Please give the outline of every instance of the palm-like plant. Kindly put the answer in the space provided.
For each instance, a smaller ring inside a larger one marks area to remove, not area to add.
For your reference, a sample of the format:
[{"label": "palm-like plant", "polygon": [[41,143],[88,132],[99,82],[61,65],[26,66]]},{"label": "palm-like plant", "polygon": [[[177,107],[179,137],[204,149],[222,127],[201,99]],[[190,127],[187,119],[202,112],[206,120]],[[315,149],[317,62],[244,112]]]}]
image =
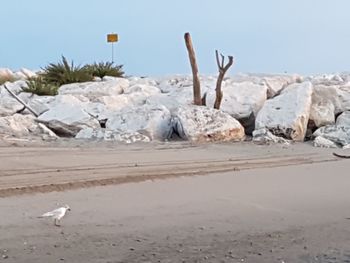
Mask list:
[{"label": "palm-like plant", "polygon": [[46,82],[42,76],[39,76],[30,78],[26,81],[27,85],[27,87],[21,89],[25,92],[36,94],[40,96],[54,96],[58,94],[58,86],[54,84]]},{"label": "palm-like plant", "polygon": [[98,77],[103,78],[104,76],[123,77],[124,75],[124,73],[122,69],[123,65],[114,65],[114,63],[112,62],[101,62],[99,63],[95,62],[94,64],[86,65],[85,67],[94,77]]},{"label": "palm-like plant", "polygon": [[62,62],[57,64],[51,63],[43,69],[45,71],[41,73],[41,75],[47,83],[53,83],[59,86],[66,84],[80,82],[84,82],[91,81],[93,78],[92,74],[84,67],[74,65],[72,60],[71,65],[63,55],[62,58]]}]

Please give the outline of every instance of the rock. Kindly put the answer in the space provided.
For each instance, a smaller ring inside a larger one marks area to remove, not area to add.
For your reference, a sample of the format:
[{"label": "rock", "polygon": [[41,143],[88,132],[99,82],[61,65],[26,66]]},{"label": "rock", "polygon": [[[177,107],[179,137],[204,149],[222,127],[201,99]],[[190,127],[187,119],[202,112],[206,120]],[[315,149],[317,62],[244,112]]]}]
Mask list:
[{"label": "rock", "polygon": [[95,129],[89,128],[84,128],[77,134],[75,138],[78,139],[100,140],[111,141],[121,142],[125,143],[146,142],[150,142],[151,140],[150,138],[144,135],[137,132],[129,133],[119,133],[118,131],[114,131],[100,128]]},{"label": "rock", "polygon": [[348,145],[345,145],[341,148],[344,149],[350,149],[350,144],[346,144]]},{"label": "rock", "polygon": [[156,87],[158,86],[158,82],[154,79],[146,77],[147,78],[139,77],[130,77],[132,78],[128,78],[129,82],[130,82],[130,86],[139,85],[153,86]]},{"label": "rock", "polygon": [[13,98],[6,96],[0,96],[0,117],[6,116],[10,116],[16,113],[22,109],[23,109],[23,105]]},{"label": "rock", "polygon": [[106,123],[106,129],[109,130],[118,132],[120,134],[126,134],[130,133],[132,134],[136,132],[144,135],[148,137],[152,140],[163,140],[167,138],[171,130],[171,115],[168,109],[161,105],[157,107],[155,106],[143,105],[145,106],[126,108],[119,112],[116,112],[115,115],[109,118]]},{"label": "rock", "polygon": [[[222,88],[223,94],[223,98],[221,104],[220,110],[227,113],[236,119],[246,118],[250,116],[252,113],[256,116],[259,111],[263,106],[266,100],[267,88],[265,85],[256,84],[251,82],[239,82],[239,83],[224,81]],[[212,90],[207,93],[207,107],[213,107],[215,101],[216,95],[215,90]]]},{"label": "rock", "polygon": [[311,82],[305,82],[293,84],[284,89],[280,95],[266,101],[264,105],[258,114],[255,122],[256,130],[263,128],[267,128],[272,134],[296,141],[303,141],[306,133],[310,112],[313,88]]},{"label": "rock", "polygon": [[337,95],[337,87],[320,85],[316,85],[318,86],[314,86],[314,92],[312,98],[312,104],[310,112],[310,120],[314,122],[316,127],[319,127],[327,125],[334,124],[335,120],[336,109],[338,111],[341,107],[341,103],[339,98]]},{"label": "rock", "polygon": [[349,126],[328,125],[327,125],[316,130],[313,135],[315,137],[321,136],[326,139],[330,140],[338,145],[344,146],[350,144],[350,126]]},{"label": "rock", "polygon": [[135,92],[142,93],[146,96],[150,96],[152,95],[159,94],[161,90],[154,86],[139,84],[135,84],[137,85],[130,86],[124,89],[124,93],[127,94],[133,93]]},{"label": "rock", "polygon": [[[23,92],[23,88],[28,86],[27,85],[26,82],[22,80],[17,80],[19,81],[11,82],[6,82],[5,84],[7,88],[15,94],[18,95],[22,92]],[[1,86],[0,87],[0,96],[11,96],[7,90]]]},{"label": "rock", "polygon": [[174,132],[178,134],[182,139],[186,139],[195,142],[224,141],[236,141],[243,140],[245,136],[243,126],[235,119],[228,114],[219,110],[214,109],[201,106],[194,106],[181,106],[174,114],[173,122]]},{"label": "rock", "polygon": [[117,95],[123,93],[125,88],[129,87],[129,81],[124,78],[113,78],[108,80],[99,82],[92,82],[76,83],[64,85],[60,87],[58,93],[61,95],[68,95],[66,94],[75,95],[82,95],[92,100],[99,97],[104,96],[112,96]]},{"label": "rock", "polygon": [[158,87],[161,91],[163,93],[168,93],[177,92],[177,90],[181,88],[186,87],[190,88],[193,87],[193,83],[192,78],[191,76],[187,76],[175,75],[176,76],[165,77],[158,80],[159,84]]},{"label": "rock", "polygon": [[[222,88],[223,94],[223,98],[221,104],[220,110],[227,113],[233,117],[241,122],[245,129],[248,134],[254,130],[255,122],[255,117],[259,111],[263,106],[267,98],[267,86],[263,84],[255,84],[255,83],[246,81],[242,82],[232,82],[228,80],[224,82]],[[216,95],[214,88],[213,90],[207,92],[206,101],[207,106],[212,107],[214,106]]]},{"label": "rock", "polygon": [[317,136],[314,140],[313,144],[315,147],[328,148],[338,148],[338,146],[332,141],[325,138],[321,136]]},{"label": "rock", "polygon": [[104,139],[105,133],[105,129],[99,128],[95,128],[85,127],[78,132],[75,137],[77,139],[86,139],[97,140]]},{"label": "rock", "polygon": [[253,131],[252,136],[253,134],[253,142],[257,143],[258,144],[267,144],[276,143],[289,144],[291,143],[287,140],[283,138],[273,135],[268,129],[264,128],[261,129]]},{"label": "rock", "polygon": [[338,117],[336,121],[336,125],[339,126],[345,126],[350,127],[350,111],[346,111],[344,112],[340,115]]},{"label": "rock", "polygon": [[342,85],[346,84],[346,79],[344,79],[341,75],[335,74],[324,74],[322,75],[310,76],[308,79],[311,81],[314,86],[320,85],[329,86],[335,86]]},{"label": "rock", "polygon": [[98,128],[100,125],[97,119],[93,117],[85,111],[80,103],[69,103],[65,103],[55,104],[47,111],[38,117],[38,121],[44,123],[58,135],[63,136],[74,136],[82,129],[86,127]]},{"label": "rock", "polygon": [[314,122],[317,127],[321,127],[326,125],[330,125],[335,123],[335,116],[343,111],[350,110],[350,86],[346,85],[339,86],[339,85],[332,86],[320,84],[317,84],[314,88],[312,103],[310,114],[310,120]]},{"label": "rock", "polygon": [[27,115],[15,114],[12,116],[0,117],[0,134],[5,134],[12,137],[23,138],[23,137],[40,136],[44,139],[55,139],[58,137],[45,126],[35,121],[36,118],[32,115]]},{"label": "rock", "polygon": [[120,94],[122,95],[108,96],[103,96],[99,98],[96,98],[95,102],[99,102],[105,105],[107,109],[108,109],[111,111],[118,111],[130,105],[130,96],[125,94]]},{"label": "rock", "polygon": [[[50,104],[57,98],[53,96],[39,96],[34,94],[30,94],[32,95],[28,98],[26,100],[27,105],[33,109],[39,116],[50,109]],[[27,109],[23,112],[28,114],[30,113]]]},{"label": "rock", "polygon": [[285,88],[291,84],[295,83],[299,83],[302,82],[302,77],[297,75],[269,75],[271,76],[266,76],[262,78],[261,83],[263,83],[268,87],[267,94],[267,98],[272,98],[277,95]]}]

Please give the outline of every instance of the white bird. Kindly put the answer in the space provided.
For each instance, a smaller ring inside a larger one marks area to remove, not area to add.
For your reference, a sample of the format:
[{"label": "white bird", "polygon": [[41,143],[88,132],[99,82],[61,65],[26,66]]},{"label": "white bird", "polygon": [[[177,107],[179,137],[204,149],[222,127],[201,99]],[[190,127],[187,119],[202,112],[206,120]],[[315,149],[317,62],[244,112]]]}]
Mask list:
[{"label": "white bird", "polygon": [[54,221],[55,226],[60,226],[59,221],[65,216],[66,212],[71,210],[69,206],[67,205],[64,206],[59,208],[58,208],[49,212],[45,213],[39,217],[51,217],[55,220]]}]

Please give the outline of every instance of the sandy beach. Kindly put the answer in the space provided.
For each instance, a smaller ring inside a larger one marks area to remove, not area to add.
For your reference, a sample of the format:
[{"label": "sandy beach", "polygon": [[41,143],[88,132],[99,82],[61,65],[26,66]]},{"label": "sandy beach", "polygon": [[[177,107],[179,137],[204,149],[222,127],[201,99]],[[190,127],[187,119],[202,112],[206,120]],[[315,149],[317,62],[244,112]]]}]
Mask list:
[{"label": "sandy beach", "polygon": [[[0,262],[350,262],[349,160],[336,158],[332,154],[333,150],[314,148],[306,144],[260,146],[249,143],[192,145],[187,143],[169,143],[130,145],[40,146],[0,147]],[[72,210],[63,220],[61,227],[55,227],[52,221],[37,217],[43,213],[64,204],[69,204]]]}]

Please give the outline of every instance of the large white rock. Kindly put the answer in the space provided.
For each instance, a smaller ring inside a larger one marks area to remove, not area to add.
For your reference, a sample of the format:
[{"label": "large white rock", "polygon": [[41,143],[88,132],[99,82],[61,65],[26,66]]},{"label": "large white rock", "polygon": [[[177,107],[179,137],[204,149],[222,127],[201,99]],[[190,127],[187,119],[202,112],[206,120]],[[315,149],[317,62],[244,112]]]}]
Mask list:
[{"label": "large white rock", "polygon": [[158,106],[153,106],[145,105],[143,106],[126,108],[119,112],[115,112],[115,115],[109,118],[106,123],[106,129],[109,130],[118,132],[120,134],[132,134],[136,132],[144,135],[148,137],[152,140],[163,140],[167,138],[171,130],[171,115],[168,109],[162,105]]},{"label": "large white rock", "polygon": [[[28,98],[26,100],[27,105],[33,109],[39,116],[50,109],[51,102],[52,103],[55,101],[56,97],[54,96],[39,96],[34,94],[30,94],[32,95]],[[27,109],[23,112],[28,114],[30,113]]]},{"label": "large white rock", "polygon": [[238,141],[244,139],[245,135],[243,126],[235,119],[228,114],[219,110],[214,109],[201,106],[181,106],[174,114],[173,124],[174,130],[181,138],[196,142],[221,141]]},{"label": "large white rock", "polygon": [[316,130],[313,135],[315,137],[322,136],[322,137],[331,141],[339,145],[344,146],[350,144],[350,126],[349,126],[327,125],[329,126],[324,126]]},{"label": "large white rock", "polygon": [[154,79],[148,77],[142,78],[144,77],[132,77],[128,78],[128,79],[130,83],[130,86],[139,85],[156,86],[158,86],[158,82]]},{"label": "large white rock", "polygon": [[312,98],[312,104],[310,112],[310,120],[314,122],[316,127],[319,127],[327,125],[334,124],[336,111],[338,111],[341,107],[341,103],[340,99],[337,95],[338,91],[338,87],[334,86],[318,85],[314,86],[314,90]]},{"label": "large white rock", "polygon": [[339,126],[345,126],[350,127],[350,111],[346,111],[344,112],[340,115],[338,117],[336,121],[336,125]]},{"label": "large white rock", "polygon": [[131,102],[130,99],[131,96],[124,94],[120,94],[122,95],[110,96],[103,96],[98,98],[97,97],[95,101],[101,103],[106,106],[107,109],[111,111],[117,111],[121,110],[126,107],[130,105]]},{"label": "large white rock", "polygon": [[251,83],[266,85],[267,87],[267,98],[271,98],[275,96],[281,92],[284,88],[291,84],[298,82],[298,83],[302,82],[303,78],[302,76],[294,74],[246,74],[240,73],[228,79],[228,81],[236,82],[253,82]]},{"label": "large white rock", "polygon": [[273,135],[268,129],[264,128],[261,129],[253,131],[252,136],[253,134],[253,142],[257,143],[258,144],[268,144],[266,145],[273,143],[280,143],[284,144],[289,145],[290,142],[287,140],[283,138]]},{"label": "large white rock", "polygon": [[146,96],[150,96],[153,95],[158,94],[161,92],[160,89],[155,86],[153,86],[142,84],[135,84],[137,85],[130,86],[124,89],[124,93],[126,94],[135,93],[142,93]]},{"label": "large white rock", "polygon": [[0,134],[5,135],[12,137],[22,138],[25,137],[39,136],[45,139],[55,139],[58,137],[49,130],[49,129],[41,124],[36,122],[34,115],[27,115],[15,114],[12,116],[0,117]]},{"label": "large white rock", "polygon": [[65,95],[69,94],[74,95],[82,95],[89,98],[91,101],[97,97],[104,96],[112,96],[117,95],[123,93],[125,89],[129,86],[129,81],[124,78],[113,78],[113,79],[105,81],[93,82],[75,83],[64,85],[60,87],[58,93],[61,95]]},{"label": "large white rock", "polygon": [[255,124],[257,130],[263,128],[267,128],[275,135],[280,136],[297,141],[303,141],[306,133],[308,120],[309,120],[313,89],[311,82],[304,82],[300,84],[296,83],[291,85],[284,89],[280,95],[266,101],[263,107],[258,113]]},{"label": "large white rock", "polygon": [[317,136],[314,140],[313,144],[315,147],[326,148],[338,148],[338,146],[332,141],[321,136]]},{"label": "large white rock", "polygon": [[[27,85],[26,82],[22,80],[18,80],[14,82],[6,82],[5,84],[7,88],[15,94],[17,95],[23,92],[23,88],[28,86]],[[11,96],[7,90],[1,85],[0,88],[0,96]]]},{"label": "large white rock", "polygon": [[271,98],[275,96],[285,88],[291,84],[302,81],[302,77],[298,75],[289,75],[285,74],[283,75],[269,75],[262,78],[262,83],[263,83],[268,87],[267,98]]},{"label": "large white rock", "polygon": [[[225,81],[222,86],[223,98],[221,104],[220,110],[229,114],[236,119],[240,119],[249,117],[253,113],[255,117],[259,111],[263,106],[267,98],[267,89],[266,85],[262,84],[256,84],[252,82],[237,82]],[[207,92],[206,103],[208,107],[213,107],[215,102],[216,94],[214,89]]]},{"label": "large white rock", "polygon": [[59,135],[68,136],[74,136],[82,129],[86,127],[90,127],[95,128],[100,127],[99,121],[94,117],[89,114],[82,106],[79,102],[75,103],[65,103],[55,104],[47,111],[38,117],[38,121],[45,124]]},{"label": "large white rock", "polygon": [[350,110],[350,85],[330,85],[318,84],[314,86],[314,91],[312,99],[312,104],[310,114],[310,120],[314,122],[316,127],[321,127],[326,125],[330,125],[335,123],[335,115],[347,110]]},{"label": "large white rock", "polygon": [[78,139],[98,140],[113,141],[126,143],[145,142],[149,142],[151,141],[149,137],[145,135],[141,134],[137,132],[129,133],[121,133],[117,131],[110,130],[99,128],[95,129],[91,128],[84,128],[77,134],[75,138]]},{"label": "large white rock", "polygon": [[6,96],[1,96],[0,94],[0,116],[9,116],[14,114],[22,109],[23,109],[23,105],[21,105],[18,101],[13,98]]}]

